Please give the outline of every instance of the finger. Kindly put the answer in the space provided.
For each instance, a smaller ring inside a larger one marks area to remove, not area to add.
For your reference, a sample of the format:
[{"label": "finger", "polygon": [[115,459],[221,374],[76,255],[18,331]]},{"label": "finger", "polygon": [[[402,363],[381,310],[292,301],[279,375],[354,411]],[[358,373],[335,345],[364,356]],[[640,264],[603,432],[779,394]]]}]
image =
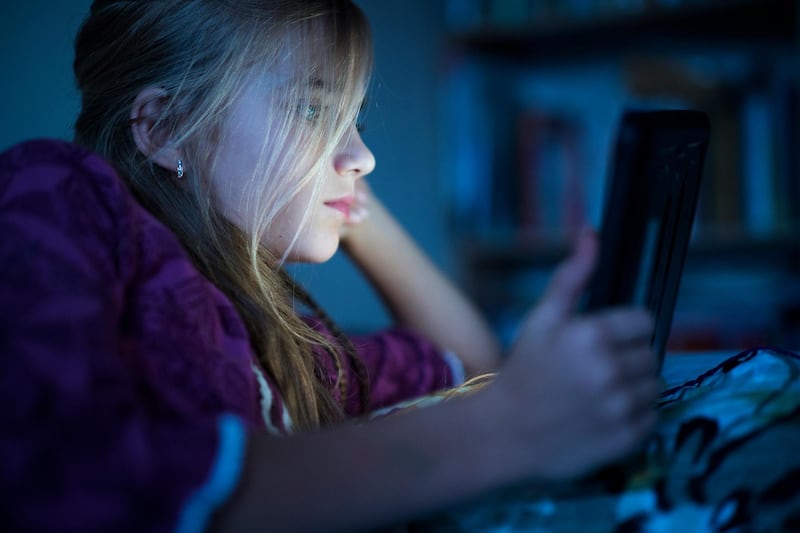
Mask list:
[{"label": "finger", "polygon": [[645,343],[649,344],[653,334],[654,324],[652,316],[646,310],[631,308],[612,308],[589,316],[587,320],[593,321],[596,327],[601,328],[605,331],[608,339],[615,345]]},{"label": "finger", "polygon": [[572,252],[568,258],[558,266],[537,309],[540,318],[550,325],[563,320],[572,314],[583,291],[593,271],[597,255],[598,244],[596,236],[592,231],[584,230],[580,235]]},{"label": "finger", "polygon": [[366,207],[360,206],[355,206],[351,210],[349,215],[348,222],[352,224],[358,224],[362,222],[367,218],[369,213]]},{"label": "finger", "polygon": [[646,439],[651,435],[658,422],[658,414],[656,410],[647,410],[639,417],[615,427],[611,432],[604,432],[605,438],[600,438],[595,440],[596,453],[603,463],[621,459],[643,445]]},{"label": "finger", "polygon": [[627,425],[635,422],[641,418],[647,416],[657,409],[657,404],[660,388],[658,380],[651,377],[636,380],[626,386],[620,388],[613,392],[608,394],[605,400],[605,411],[608,417],[605,423]]},{"label": "finger", "polygon": [[658,379],[658,358],[654,351],[648,346],[642,348],[625,350],[619,355],[620,362],[622,367],[620,374],[622,379],[629,381],[634,381],[644,379]]},{"label": "finger", "polygon": [[654,375],[649,376],[638,381],[634,393],[637,397],[641,409],[636,413],[637,418],[646,415],[651,412],[656,411],[662,389],[661,380]]},{"label": "finger", "polygon": [[642,378],[658,380],[659,374],[658,356],[654,350],[649,346],[639,350],[631,350],[625,353],[626,360],[623,364],[625,365],[626,372],[630,379],[638,379]]},{"label": "finger", "polygon": [[635,448],[640,447],[644,444],[647,438],[651,436],[657,425],[659,417],[656,409],[647,409],[638,417],[627,425],[627,432],[623,432],[623,438],[627,439],[628,452],[633,451]]},{"label": "finger", "polygon": [[371,195],[371,189],[368,182],[366,178],[360,178],[355,183],[354,192],[357,203],[365,204],[368,203]]}]

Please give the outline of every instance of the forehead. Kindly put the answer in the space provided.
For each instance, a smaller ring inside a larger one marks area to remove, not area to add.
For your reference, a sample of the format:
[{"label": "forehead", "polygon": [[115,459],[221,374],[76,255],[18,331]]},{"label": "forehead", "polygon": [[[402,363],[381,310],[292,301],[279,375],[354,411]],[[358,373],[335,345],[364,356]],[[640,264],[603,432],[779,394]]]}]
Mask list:
[{"label": "forehead", "polygon": [[243,78],[243,86],[248,87],[260,87],[266,90],[288,90],[300,92],[306,91],[321,92],[341,92],[348,83],[342,76],[337,74],[332,68],[326,68],[321,65],[305,65],[290,58],[283,58],[273,64],[267,65],[255,65],[250,68]]}]

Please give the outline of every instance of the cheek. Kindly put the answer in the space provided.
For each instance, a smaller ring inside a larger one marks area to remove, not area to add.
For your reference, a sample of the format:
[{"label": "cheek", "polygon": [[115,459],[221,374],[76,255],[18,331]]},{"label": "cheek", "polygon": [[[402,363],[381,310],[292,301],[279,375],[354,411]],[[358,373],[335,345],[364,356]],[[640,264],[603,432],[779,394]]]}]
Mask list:
[{"label": "cheek", "polygon": [[252,219],[245,211],[244,206],[243,196],[241,192],[243,184],[231,179],[221,179],[215,176],[212,186],[214,207],[228,220],[234,224],[240,229],[249,233],[251,231]]},{"label": "cheek", "polygon": [[[337,251],[339,244],[339,232],[341,228],[341,221],[335,216],[328,216],[324,209],[313,208],[305,224],[299,233],[288,257],[289,262],[321,263],[329,260]],[[280,217],[276,217],[270,237],[266,237],[264,243],[274,255],[282,256],[285,252],[298,229],[304,210],[297,210],[291,213],[283,212]]]},{"label": "cheek", "polygon": [[219,147],[218,155],[213,167],[211,176],[215,207],[220,211],[222,215],[242,229],[249,232],[252,228],[253,213],[247,211],[248,201],[254,193],[252,179],[255,164],[250,153],[232,146],[233,139],[230,139]]},{"label": "cheek", "polygon": [[[296,247],[314,233],[313,229],[315,225],[316,213],[309,207],[307,195],[301,193],[294,198],[276,214],[262,240],[274,255],[282,255],[295,237],[297,235]],[[309,216],[302,230],[298,235],[304,215],[308,211]]]}]

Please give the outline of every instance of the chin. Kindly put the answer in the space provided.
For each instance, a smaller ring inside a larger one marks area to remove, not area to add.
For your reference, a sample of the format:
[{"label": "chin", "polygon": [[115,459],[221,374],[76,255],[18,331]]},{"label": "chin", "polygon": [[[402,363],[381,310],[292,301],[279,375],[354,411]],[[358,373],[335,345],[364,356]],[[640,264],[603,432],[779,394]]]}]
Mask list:
[{"label": "chin", "polygon": [[339,245],[339,241],[337,237],[336,241],[316,244],[315,246],[301,247],[289,254],[287,261],[301,263],[323,263],[328,261],[334,256],[338,249]]}]

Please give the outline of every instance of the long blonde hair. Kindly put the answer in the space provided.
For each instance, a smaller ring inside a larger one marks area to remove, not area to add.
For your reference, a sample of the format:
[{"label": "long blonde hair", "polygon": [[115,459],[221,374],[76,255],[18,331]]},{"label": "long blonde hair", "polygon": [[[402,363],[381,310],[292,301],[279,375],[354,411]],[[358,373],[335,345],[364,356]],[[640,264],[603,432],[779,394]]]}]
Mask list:
[{"label": "long blonde hair", "polygon": [[[296,296],[327,318],[282,269],[286,256],[277,257],[258,243],[275,216],[304,186],[313,186],[317,198],[322,167],[338,143],[349,133],[363,101],[372,64],[371,39],[363,13],[348,0],[96,0],[76,39],[74,69],[83,104],[75,126],[76,140],[107,158],[117,169],[142,204],[177,234],[199,270],[229,296],[247,326],[252,344],[261,364],[278,385],[296,428],[311,428],[340,419],[344,412],[329,390],[332,385],[338,386],[343,399],[347,397],[346,358],[361,369],[352,349],[330,344],[299,317],[294,308]],[[252,200],[250,231],[244,231],[223,217],[215,205],[211,180],[226,113],[255,71],[275,81],[265,94],[273,111],[269,136],[243,197]],[[130,128],[130,109],[139,92],[152,86],[163,91],[163,112],[155,124],[180,151],[187,173],[182,181],[137,150]],[[338,384],[324,383],[324,375],[312,349],[320,345],[331,354],[339,369]],[[301,168],[301,154],[311,154],[315,163]],[[362,405],[366,404],[366,379],[361,372]],[[329,84],[321,103],[319,84]],[[308,111],[309,102],[315,102],[312,118]],[[341,345],[347,340],[335,329]],[[306,125],[313,118],[314,128]]]}]

